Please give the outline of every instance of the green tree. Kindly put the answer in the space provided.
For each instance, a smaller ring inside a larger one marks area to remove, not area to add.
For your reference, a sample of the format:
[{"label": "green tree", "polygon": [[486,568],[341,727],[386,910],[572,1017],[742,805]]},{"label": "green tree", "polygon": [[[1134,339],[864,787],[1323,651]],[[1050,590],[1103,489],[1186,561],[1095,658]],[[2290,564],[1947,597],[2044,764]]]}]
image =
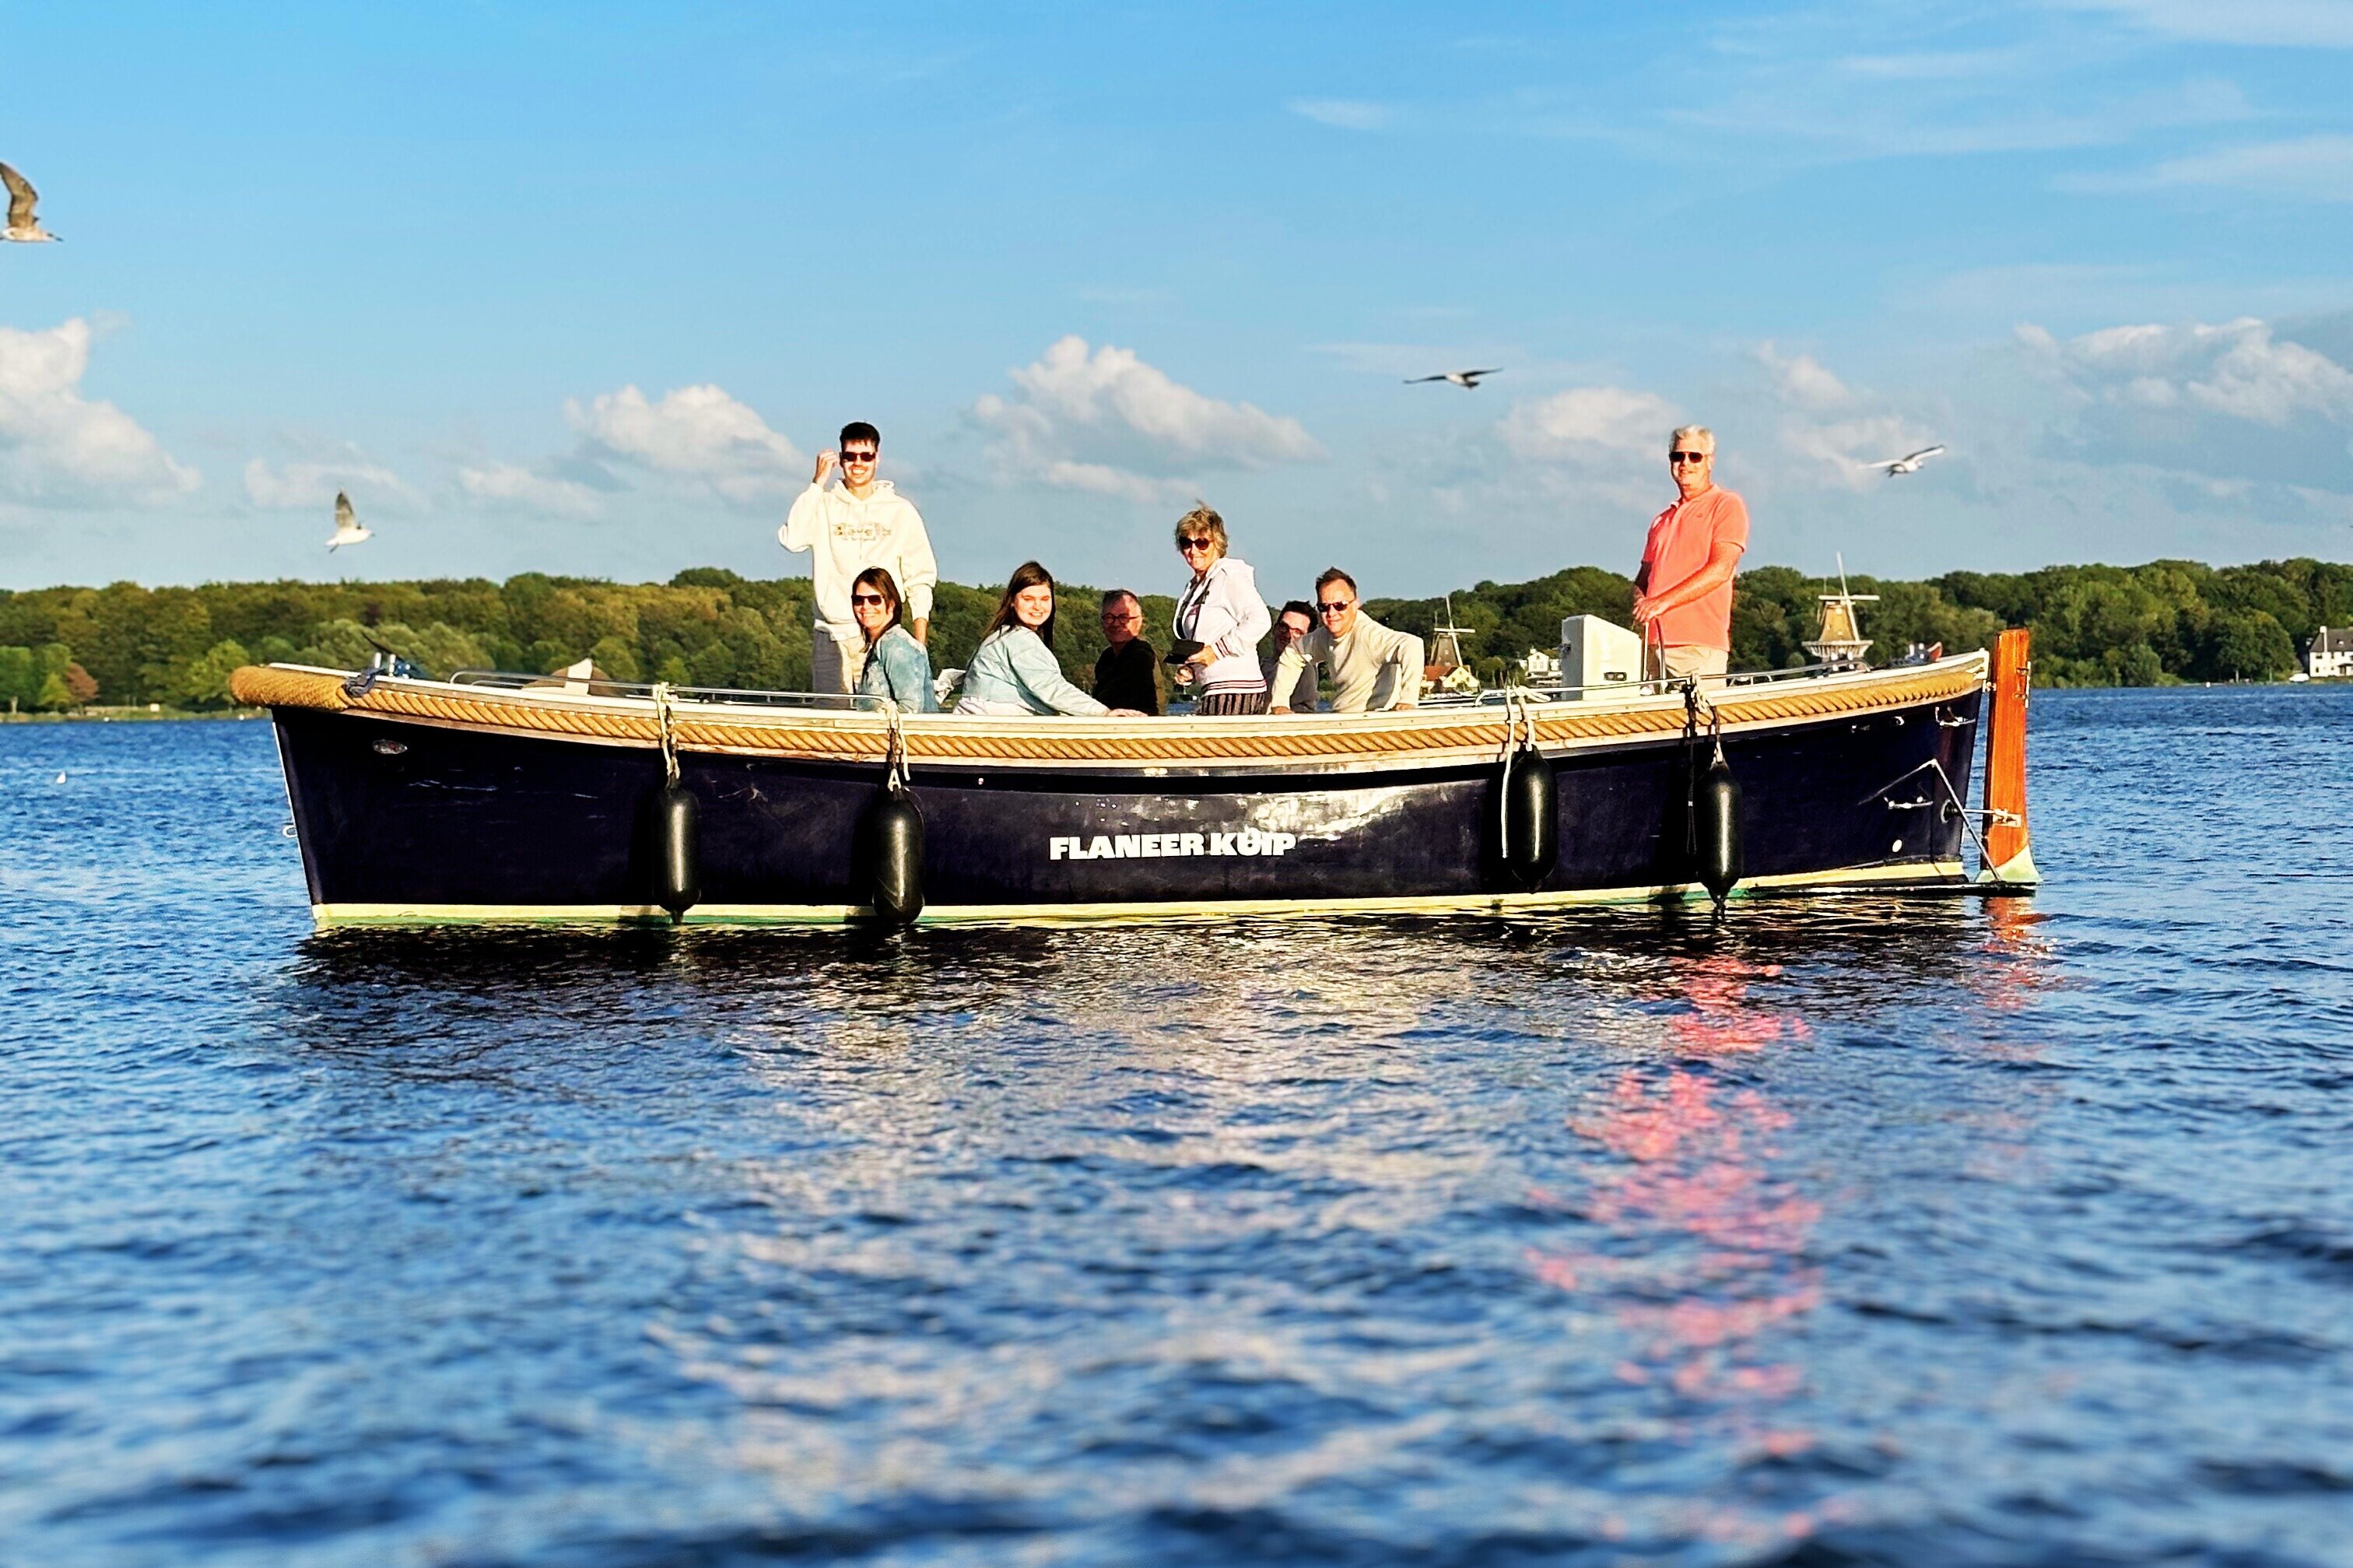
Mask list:
[{"label": "green tree", "polygon": [[13,711],[31,710],[37,705],[45,673],[33,649],[26,646],[0,646],[0,703],[4,703]]},{"label": "green tree", "polygon": [[230,705],[229,679],[236,670],[252,662],[244,647],[231,639],[217,643],[177,671],[170,695],[180,705],[195,709],[211,709]]},{"label": "green tree", "polygon": [[2213,620],[2204,662],[2209,679],[2269,680],[2284,678],[2296,668],[2297,657],[2294,642],[2279,621],[2265,610],[2219,612]]}]

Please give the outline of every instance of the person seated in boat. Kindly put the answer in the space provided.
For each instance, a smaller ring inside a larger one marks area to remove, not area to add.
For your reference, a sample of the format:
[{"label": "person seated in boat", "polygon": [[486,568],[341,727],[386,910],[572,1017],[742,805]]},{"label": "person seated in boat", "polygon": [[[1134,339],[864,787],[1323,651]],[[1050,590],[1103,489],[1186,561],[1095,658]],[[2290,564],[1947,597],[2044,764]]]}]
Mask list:
[{"label": "person seated in boat", "polygon": [[1143,716],[1136,709],[1108,707],[1066,679],[1051,649],[1056,609],[1053,578],[1040,564],[1030,560],[1015,570],[993,620],[966,668],[956,714],[1002,715],[1060,714],[1082,716]]},{"label": "person seated in boat", "polygon": [[1302,641],[1315,626],[1314,608],[1308,601],[1293,599],[1285,603],[1274,617],[1270,649],[1261,656],[1261,671],[1270,684],[1271,712],[1316,712],[1319,695],[1315,667],[1312,662],[1303,665],[1293,687],[1284,688],[1275,683],[1282,654]]},{"label": "person seated in boat", "polygon": [[1421,638],[1383,626],[1363,612],[1355,579],[1336,566],[1317,577],[1315,610],[1321,624],[1283,652],[1274,673],[1275,690],[1289,694],[1304,671],[1310,676],[1320,664],[1334,683],[1332,712],[1348,714],[1416,707],[1426,658]]},{"label": "person seated in boat", "polygon": [[889,699],[903,713],[937,712],[929,654],[902,623],[902,599],[896,583],[888,569],[874,566],[859,574],[850,587],[849,602],[852,614],[865,640],[863,661],[855,690],[860,694]]},{"label": "person seated in boat", "polygon": [[1651,523],[1635,584],[1633,617],[1643,636],[1648,679],[1721,676],[1728,671],[1733,579],[1749,536],[1749,519],[1741,496],[1713,482],[1714,435],[1705,426],[1678,428],[1670,438],[1669,466],[1680,496]]},{"label": "person seated in boat", "polygon": [[1196,694],[1194,713],[1206,716],[1261,714],[1268,710],[1267,684],[1257,658],[1256,645],[1271,628],[1271,616],[1257,591],[1252,568],[1229,554],[1226,526],[1217,511],[1198,503],[1176,524],[1176,548],[1193,576],[1177,602],[1170,662],[1178,664],[1177,681],[1190,684]]},{"label": "person seated in boat", "polygon": [[1103,595],[1100,615],[1107,646],[1096,662],[1092,695],[1108,707],[1131,709],[1147,715],[1157,715],[1163,709],[1159,655],[1143,636],[1144,616],[1138,597],[1130,589],[1115,588]]},{"label": "person seated in boat", "polygon": [[[925,525],[915,507],[878,475],[880,433],[871,423],[852,420],[839,430],[839,450],[818,453],[811,483],[794,503],[777,537],[787,552],[811,551],[815,620],[812,641],[812,686],[819,693],[850,693],[859,680],[865,644],[848,599],[854,575],[871,565],[887,567],[904,592],[910,633],[918,643],[925,643],[938,571]],[[840,482],[828,487],[828,480],[838,472]]]}]

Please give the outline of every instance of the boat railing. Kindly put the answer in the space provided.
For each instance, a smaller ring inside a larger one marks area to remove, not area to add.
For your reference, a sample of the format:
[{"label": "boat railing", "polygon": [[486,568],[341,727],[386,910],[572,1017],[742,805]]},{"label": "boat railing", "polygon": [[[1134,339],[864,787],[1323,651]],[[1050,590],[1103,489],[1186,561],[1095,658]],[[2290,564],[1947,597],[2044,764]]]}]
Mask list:
[{"label": "boat railing", "polygon": [[[1485,689],[1477,693],[1424,697],[1423,709],[1505,705],[1515,698],[1546,703],[1588,701],[1595,697],[1643,698],[1679,693],[1686,683],[1683,677],[1574,685],[1550,683]],[[671,702],[883,714],[893,708],[886,699],[861,694],[686,685],[667,686]],[[487,670],[459,670],[448,678],[450,683],[500,690],[653,701],[657,683],[605,678]],[[1745,672],[1703,678],[1704,690],[1744,688],[1860,673],[1868,667],[1853,661],[1830,661],[1766,671]]]},{"label": "boat railing", "polygon": [[[1514,694],[1542,702],[1582,701],[1596,695],[1649,697],[1680,692],[1686,683],[1686,677],[1664,677],[1575,685],[1561,683],[1520,684],[1487,689],[1452,700],[1461,705],[1506,704]],[[1726,675],[1701,677],[1704,690],[1746,687],[1859,673],[1869,667],[1853,661],[1832,661],[1761,671],[1730,673]],[[1447,696],[1423,698],[1423,707],[1447,705]]]},{"label": "boat railing", "polygon": [[[887,699],[865,694],[682,685],[666,687],[671,701],[717,705],[807,708],[841,712],[887,713],[893,706]],[[620,681],[599,676],[585,677],[486,670],[459,670],[448,678],[449,683],[507,691],[538,691],[556,694],[587,695],[653,701],[656,683]]]}]

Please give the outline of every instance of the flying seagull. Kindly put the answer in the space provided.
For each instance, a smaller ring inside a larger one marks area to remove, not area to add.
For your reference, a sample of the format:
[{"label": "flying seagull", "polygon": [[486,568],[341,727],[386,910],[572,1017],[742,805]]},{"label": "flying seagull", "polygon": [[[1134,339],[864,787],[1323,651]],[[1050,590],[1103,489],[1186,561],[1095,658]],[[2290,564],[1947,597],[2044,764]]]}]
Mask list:
[{"label": "flying seagull", "polygon": [[1917,472],[1927,458],[1947,452],[1945,445],[1939,444],[1916,450],[1902,458],[1866,464],[1866,468],[1884,470],[1889,477]]},{"label": "flying seagull", "polygon": [[338,492],[335,501],[335,531],[326,546],[331,553],[340,546],[358,544],[371,537],[371,531],[358,521],[346,493]]},{"label": "flying seagull", "polygon": [[1404,385],[1443,382],[1466,389],[1476,388],[1482,377],[1499,373],[1502,367],[1450,371],[1441,374],[1406,379]]},{"label": "flying seagull", "polygon": [[21,242],[58,242],[59,237],[42,229],[35,212],[38,194],[27,180],[14,168],[0,162],[0,183],[4,183],[8,194],[7,212],[5,228],[0,228],[0,240]]}]

